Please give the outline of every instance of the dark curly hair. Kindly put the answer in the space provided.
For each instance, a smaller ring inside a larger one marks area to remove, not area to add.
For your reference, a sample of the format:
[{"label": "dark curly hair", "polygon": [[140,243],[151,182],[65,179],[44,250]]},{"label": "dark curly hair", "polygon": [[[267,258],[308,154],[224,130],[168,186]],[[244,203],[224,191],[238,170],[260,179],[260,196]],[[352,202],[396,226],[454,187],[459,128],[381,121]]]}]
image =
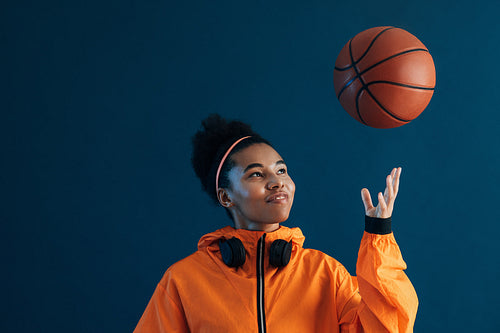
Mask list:
[{"label": "dark curly hair", "polygon": [[200,180],[203,189],[216,204],[219,203],[215,189],[217,168],[223,156],[233,143],[239,139],[246,136],[252,136],[242,141],[235,146],[224,163],[219,176],[219,187],[226,188],[230,186],[228,174],[235,164],[231,157],[235,153],[254,144],[261,143],[265,143],[272,147],[271,143],[263,138],[252,130],[251,126],[240,121],[235,120],[229,121],[217,114],[212,114],[202,121],[202,128],[192,138],[193,149],[191,160],[194,171]]}]

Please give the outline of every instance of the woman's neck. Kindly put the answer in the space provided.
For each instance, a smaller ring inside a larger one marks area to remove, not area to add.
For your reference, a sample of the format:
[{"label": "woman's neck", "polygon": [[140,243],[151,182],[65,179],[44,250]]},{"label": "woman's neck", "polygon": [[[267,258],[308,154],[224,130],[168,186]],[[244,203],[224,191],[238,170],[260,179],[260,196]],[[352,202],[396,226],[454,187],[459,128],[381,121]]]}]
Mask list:
[{"label": "woman's neck", "polygon": [[244,223],[236,221],[235,222],[235,226],[233,226],[237,229],[242,229],[254,231],[258,231],[271,232],[275,231],[279,229],[280,225],[279,223],[266,223],[248,222]]}]

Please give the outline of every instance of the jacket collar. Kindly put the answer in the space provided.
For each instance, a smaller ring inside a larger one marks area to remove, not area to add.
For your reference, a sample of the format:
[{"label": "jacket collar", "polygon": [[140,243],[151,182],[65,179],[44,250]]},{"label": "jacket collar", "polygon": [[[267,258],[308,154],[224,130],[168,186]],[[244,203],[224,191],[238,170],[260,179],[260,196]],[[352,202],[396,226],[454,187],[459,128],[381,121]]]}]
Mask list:
[{"label": "jacket collar", "polygon": [[[227,226],[202,236],[198,243],[198,249],[201,250],[208,247],[217,246],[220,239],[228,239],[234,237],[239,238],[248,249],[252,248],[257,245],[258,241],[265,232],[261,231],[254,231],[242,229],[236,229],[230,226]],[[304,242],[305,238],[301,230],[297,227],[291,228],[280,226],[280,228],[272,232],[266,233],[266,243],[271,243],[277,239],[282,239],[288,241],[292,240],[293,244],[302,247]]]}]

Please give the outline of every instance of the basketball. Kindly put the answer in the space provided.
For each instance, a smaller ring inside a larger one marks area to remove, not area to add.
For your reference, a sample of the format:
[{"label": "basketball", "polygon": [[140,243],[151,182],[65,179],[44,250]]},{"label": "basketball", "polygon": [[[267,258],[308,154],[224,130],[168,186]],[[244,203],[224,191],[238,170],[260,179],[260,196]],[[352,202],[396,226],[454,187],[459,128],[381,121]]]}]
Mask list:
[{"label": "basketball", "polygon": [[334,70],[334,87],[337,98],[344,109],[354,118],[363,124],[376,128],[392,128],[404,125],[418,117],[427,106],[433,95],[436,81],[434,63],[429,51],[420,40],[405,30],[394,27],[384,26],[369,29],[361,32],[348,41],[337,57]]}]

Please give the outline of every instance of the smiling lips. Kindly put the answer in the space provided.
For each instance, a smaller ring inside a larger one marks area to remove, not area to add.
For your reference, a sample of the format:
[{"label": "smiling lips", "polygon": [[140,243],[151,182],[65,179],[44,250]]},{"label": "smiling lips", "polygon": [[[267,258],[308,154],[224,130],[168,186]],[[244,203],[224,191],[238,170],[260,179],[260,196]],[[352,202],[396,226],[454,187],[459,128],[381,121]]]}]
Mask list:
[{"label": "smiling lips", "polygon": [[271,195],[266,198],[266,202],[269,203],[273,203],[278,204],[287,203],[288,201],[288,194],[284,192],[279,192]]}]

